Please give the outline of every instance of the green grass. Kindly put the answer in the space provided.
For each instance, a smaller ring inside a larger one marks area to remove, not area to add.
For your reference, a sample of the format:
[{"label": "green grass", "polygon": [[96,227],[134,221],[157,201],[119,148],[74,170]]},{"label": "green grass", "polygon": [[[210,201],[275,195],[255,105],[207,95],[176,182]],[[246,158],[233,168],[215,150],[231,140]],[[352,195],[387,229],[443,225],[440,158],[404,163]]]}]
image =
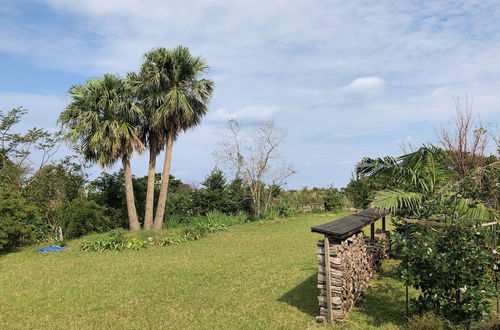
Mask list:
[{"label": "green grass", "polygon": [[143,250],[109,251],[102,253],[80,251],[76,248],[81,240],[69,244],[73,249],[62,253],[40,254],[29,248],[0,257],[0,328],[5,329],[43,328],[48,329],[79,329],[112,328],[127,329],[152,328],[205,329],[231,328],[252,329],[297,329],[312,328],[367,329],[376,328],[391,329],[404,328],[404,288],[393,274],[394,262],[386,262],[383,273],[373,281],[373,287],[366,293],[363,301],[351,312],[345,325],[337,326],[316,324],[314,319],[318,312],[316,280],[317,267],[314,243],[323,236],[310,232],[310,227],[334,219],[332,215],[315,214],[261,223],[236,224],[227,231],[212,234],[200,240],[167,247],[154,247]]}]

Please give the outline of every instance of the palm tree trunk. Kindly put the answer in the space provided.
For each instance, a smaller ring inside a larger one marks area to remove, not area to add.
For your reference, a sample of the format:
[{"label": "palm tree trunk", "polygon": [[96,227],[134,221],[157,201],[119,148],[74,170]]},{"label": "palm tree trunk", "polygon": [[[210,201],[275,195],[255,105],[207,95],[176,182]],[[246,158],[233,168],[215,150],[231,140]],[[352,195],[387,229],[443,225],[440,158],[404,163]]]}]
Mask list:
[{"label": "palm tree trunk", "polygon": [[148,174],[147,185],[146,204],[145,208],[144,229],[147,230],[151,230],[153,227],[153,217],[155,186],[154,188],[155,182],[155,178],[156,172],[155,168],[156,164],[156,149],[153,143],[150,147],[149,162]]},{"label": "palm tree trunk", "polygon": [[126,157],[122,158],[124,172],[125,190],[126,199],[130,230],[140,230],[140,224],[138,220],[136,208],[135,204],[135,200],[133,187],[132,174],[130,163],[130,160]]},{"label": "palm tree trunk", "polygon": [[160,230],[162,229],[166,203],[167,199],[169,181],[171,162],[173,148],[174,138],[173,134],[169,134],[167,140],[163,170],[162,175],[162,179],[159,197],[156,212],[154,223],[154,230]]}]

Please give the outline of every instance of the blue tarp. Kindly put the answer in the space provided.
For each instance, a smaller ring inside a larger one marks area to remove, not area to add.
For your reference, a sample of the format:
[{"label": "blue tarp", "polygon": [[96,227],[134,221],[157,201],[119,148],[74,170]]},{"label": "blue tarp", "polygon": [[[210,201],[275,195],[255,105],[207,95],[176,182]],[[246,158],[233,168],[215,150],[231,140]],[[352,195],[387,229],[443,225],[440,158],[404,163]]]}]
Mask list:
[{"label": "blue tarp", "polygon": [[52,246],[48,246],[40,248],[36,251],[41,252],[59,252],[64,250],[65,248],[60,246],[54,245],[50,245]]}]

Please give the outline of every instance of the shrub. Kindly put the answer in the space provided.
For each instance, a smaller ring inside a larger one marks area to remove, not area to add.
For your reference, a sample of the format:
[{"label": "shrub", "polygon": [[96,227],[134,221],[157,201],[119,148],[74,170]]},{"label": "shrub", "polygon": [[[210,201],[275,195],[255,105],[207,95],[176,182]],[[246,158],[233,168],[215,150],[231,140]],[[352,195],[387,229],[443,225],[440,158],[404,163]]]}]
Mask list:
[{"label": "shrub", "polygon": [[297,209],[293,208],[289,203],[283,200],[281,200],[272,208],[277,212],[278,216],[283,217],[290,217],[296,214],[297,214]]},{"label": "shrub", "polygon": [[442,318],[443,317],[438,316],[432,312],[425,312],[427,313],[417,315],[413,315],[408,321],[407,329],[412,330],[441,330],[447,328],[447,323],[446,319]]},{"label": "shrub", "polygon": [[107,209],[93,201],[92,201],[81,198],[74,200],[60,210],[57,217],[60,225],[63,230],[63,234],[65,238],[76,238],[92,232],[104,232],[113,229],[114,225],[109,216],[107,216]]},{"label": "shrub", "polygon": [[143,241],[139,242],[140,240],[136,238],[126,239],[125,234],[126,230],[118,229],[110,232],[107,238],[99,241],[86,241],[81,244],[81,249],[84,251],[89,251],[102,252],[106,250],[122,250],[126,248],[129,249],[141,249],[147,246],[147,241]]},{"label": "shrub", "polygon": [[275,209],[272,209],[266,213],[263,217],[265,219],[274,220],[279,218],[280,216],[279,212]]},{"label": "shrub", "polygon": [[27,204],[25,200],[16,193],[4,192],[0,192],[0,251],[8,251],[15,247],[33,243],[46,238],[49,231],[48,227],[43,221],[36,207],[31,205]]},{"label": "shrub", "polygon": [[187,226],[182,232],[180,237],[175,237],[169,236],[162,238],[149,237],[147,240],[140,238],[142,233],[135,233],[139,237],[131,237],[127,238],[125,235],[126,231],[122,230],[112,230],[105,239],[94,241],[86,241],[81,244],[81,249],[85,251],[92,251],[101,252],[107,250],[114,250],[133,249],[137,250],[145,248],[151,245],[168,246],[182,243],[188,241],[197,240],[211,233],[227,230],[232,224],[243,222],[247,220],[247,215],[244,213],[239,213],[236,215],[227,215],[217,212],[209,212],[206,217],[194,217],[186,219]]},{"label": "shrub", "polygon": [[470,324],[471,322],[478,321],[489,312],[488,298],[492,295],[493,290],[491,278],[495,263],[488,240],[491,233],[487,229],[469,221],[456,220],[450,226],[437,229],[422,225],[408,225],[407,236],[401,232],[392,234],[392,253],[402,260],[399,270],[404,280],[410,285],[421,290],[421,295],[414,301],[419,311],[433,310],[436,314],[441,315],[454,323]]},{"label": "shrub", "polygon": [[193,210],[193,202],[190,194],[182,192],[180,193],[169,194],[169,200],[167,204],[165,215],[165,223],[172,221],[182,223],[184,219],[188,218],[194,215]]},{"label": "shrub", "polygon": [[324,206],[326,211],[332,211],[336,212],[343,209],[345,205],[345,198],[342,192],[335,188],[330,188],[326,193],[324,199]]}]

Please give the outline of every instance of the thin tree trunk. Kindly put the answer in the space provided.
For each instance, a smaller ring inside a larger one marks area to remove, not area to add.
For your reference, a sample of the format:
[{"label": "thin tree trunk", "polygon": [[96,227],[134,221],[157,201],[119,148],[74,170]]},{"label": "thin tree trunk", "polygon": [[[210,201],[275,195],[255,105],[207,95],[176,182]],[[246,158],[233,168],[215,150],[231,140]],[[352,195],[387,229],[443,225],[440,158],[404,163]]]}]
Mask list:
[{"label": "thin tree trunk", "polygon": [[163,225],[163,221],[167,199],[169,181],[171,161],[173,148],[174,138],[175,137],[171,134],[168,135],[165,153],[165,157],[163,169],[161,186],[158,201],[154,223],[154,230],[161,230]]},{"label": "thin tree trunk", "polygon": [[153,142],[150,147],[149,162],[147,185],[146,203],[145,207],[144,230],[151,230],[153,227],[153,212],[154,208],[155,182],[155,178],[156,172],[155,168],[156,164],[156,148]]},{"label": "thin tree trunk", "polygon": [[129,220],[129,224],[130,230],[141,230],[140,224],[138,220],[135,202],[133,186],[132,175],[130,161],[128,158],[122,158],[124,173],[125,189],[127,208]]}]

